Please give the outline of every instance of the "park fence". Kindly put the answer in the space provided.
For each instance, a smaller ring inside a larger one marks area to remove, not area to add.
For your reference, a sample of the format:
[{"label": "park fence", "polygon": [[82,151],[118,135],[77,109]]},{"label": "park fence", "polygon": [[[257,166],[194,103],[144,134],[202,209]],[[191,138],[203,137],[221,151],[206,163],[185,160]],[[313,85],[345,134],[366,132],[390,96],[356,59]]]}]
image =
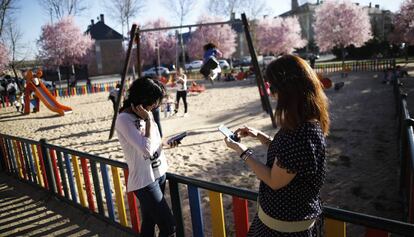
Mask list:
[{"label": "park fence", "polygon": [[[43,140],[37,141],[0,134],[0,171],[15,177],[20,180],[46,190],[58,198],[88,212],[92,215],[120,228],[133,233],[140,233],[140,224],[139,205],[133,192],[126,192],[128,173],[128,168],[126,163],[108,159],[82,152],[50,144]],[[256,192],[168,173],[167,177],[170,201],[177,225],[177,236],[190,235],[200,237],[205,236],[206,225],[203,212],[210,214],[211,235],[215,237],[228,235],[237,237],[246,236],[249,226],[249,207],[254,208],[257,197]],[[346,224],[353,224],[364,227],[366,237],[385,237],[392,233],[404,236],[413,236],[414,230],[414,225],[393,220],[363,214],[325,206],[323,210],[325,237],[346,237]],[[223,208],[223,195],[231,199],[231,210]],[[183,218],[183,214],[191,218],[186,223]],[[184,201],[188,204],[189,208],[183,206]],[[203,210],[203,206],[209,206],[208,210]],[[208,193],[203,198],[202,193]],[[190,227],[192,234],[188,233]]]},{"label": "park fence", "polygon": [[406,221],[410,223],[414,223],[414,135],[413,131],[414,123],[414,119],[410,117],[409,111],[407,107],[407,95],[404,91],[404,86],[396,76],[393,81],[394,94],[396,103],[396,112],[398,125],[399,145],[400,174],[400,189],[403,199]]},{"label": "park fence", "polygon": [[318,73],[325,73],[342,72],[347,73],[351,72],[370,71],[382,71],[393,68],[395,65],[395,59],[379,59],[375,60],[360,60],[342,63],[343,62],[331,63],[321,63],[316,64],[314,70]]},{"label": "park fence", "polygon": [[[52,95],[56,97],[64,98],[68,97],[75,96],[85,95],[98,93],[105,92],[109,93],[112,90],[116,88],[116,84],[120,82],[108,82],[106,83],[94,83],[94,84],[78,86],[65,88],[59,88],[49,89]],[[13,101],[12,101],[10,96],[0,96],[0,109],[13,106]]]}]

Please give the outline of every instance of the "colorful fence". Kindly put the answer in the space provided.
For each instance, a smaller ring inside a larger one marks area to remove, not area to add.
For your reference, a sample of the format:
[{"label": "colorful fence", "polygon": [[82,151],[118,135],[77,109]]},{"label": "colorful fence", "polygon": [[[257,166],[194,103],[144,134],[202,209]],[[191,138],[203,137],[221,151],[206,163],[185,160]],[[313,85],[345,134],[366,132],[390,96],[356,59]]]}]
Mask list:
[{"label": "colorful fence", "polygon": [[[126,188],[128,173],[128,166],[124,163],[49,144],[43,140],[39,142],[0,134],[0,169],[26,182],[32,183],[48,190],[59,198],[79,208],[88,210],[93,215],[119,227],[136,233],[140,231],[139,205],[133,193],[126,193]],[[183,190],[187,190],[190,217],[191,217],[192,236],[205,236],[205,223],[203,223],[203,211],[201,198],[200,190],[205,190],[208,194],[212,236],[226,236],[229,230],[226,230],[226,226],[225,210],[223,206],[223,195],[230,195],[232,199],[232,217],[234,225],[230,231],[236,236],[246,236],[249,227],[248,202],[255,202],[258,196],[256,192],[185,177],[168,173],[167,177],[170,193],[172,208],[177,224],[177,236],[185,236],[183,216],[182,200]],[[324,207],[326,237],[337,237],[346,236],[346,222],[366,226],[366,236],[388,236],[388,233],[395,233],[408,236],[414,234],[414,225],[409,224],[329,207]]]},{"label": "colorful fence", "polygon": [[382,59],[380,60],[364,60],[360,61],[346,62],[343,66],[342,62],[334,63],[319,63],[315,65],[315,69],[314,69],[317,73],[321,73],[344,72],[349,72],[354,71],[352,72],[363,71],[382,71],[387,69],[392,68],[395,66],[395,59]]},{"label": "colorful fence", "polygon": [[409,112],[407,108],[407,99],[406,101],[407,94],[403,92],[404,87],[398,78],[394,78],[394,92],[396,103],[396,112],[398,121],[399,133],[399,146],[400,165],[401,163],[400,172],[400,189],[403,195],[404,199],[405,212],[406,216],[406,221],[410,223],[414,223],[414,134],[413,130],[414,124],[414,119],[411,118]]},{"label": "colorful fence", "polygon": [[[86,85],[60,89],[58,88],[50,90],[52,94],[56,97],[66,97],[80,95],[92,94],[97,93],[104,92],[108,92],[108,93],[115,88],[117,83],[120,83],[118,82],[110,82],[106,83],[97,83],[89,85]],[[13,106],[13,104],[9,96],[0,96],[0,108],[3,108]]]},{"label": "colorful fence", "polygon": [[79,95],[83,95],[96,93],[103,92],[109,92],[115,88],[117,83],[121,83],[119,82],[108,82],[106,83],[95,83],[95,84],[79,86],[67,88],[63,88],[61,89],[57,88],[51,91],[54,96],[57,97],[65,97]]}]

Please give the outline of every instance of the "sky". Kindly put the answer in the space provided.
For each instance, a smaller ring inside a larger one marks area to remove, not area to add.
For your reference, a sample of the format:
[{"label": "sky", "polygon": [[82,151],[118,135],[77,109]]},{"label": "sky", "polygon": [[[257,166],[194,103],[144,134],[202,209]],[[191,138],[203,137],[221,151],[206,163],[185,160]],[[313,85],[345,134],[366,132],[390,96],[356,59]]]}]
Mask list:
[{"label": "sky", "polygon": [[[17,19],[16,23],[23,35],[21,42],[24,47],[24,51],[20,57],[27,59],[33,59],[37,52],[37,47],[36,42],[40,36],[42,26],[50,22],[50,16],[41,7],[38,0],[18,0],[18,4],[19,10],[15,15]],[[109,11],[105,6],[104,0],[84,0],[87,9],[79,16],[75,16],[75,21],[82,31],[86,31],[87,27],[93,18],[96,22],[100,14],[105,14],[105,24],[121,33],[121,25],[118,23],[107,14]],[[132,22],[142,23],[147,21],[156,19],[161,17],[169,21],[173,25],[178,25],[178,21],[166,8],[162,3],[166,0],[145,0],[152,4],[147,4],[143,12],[132,20]],[[397,11],[403,0],[353,0],[353,2],[359,2],[361,6],[366,6],[371,2],[373,6],[378,3],[381,9],[388,10],[393,12]],[[266,0],[270,12],[269,16],[277,16],[291,9],[291,0]],[[195,23],[199,15],[203,13],[208,13],[206,9],[207,0],[198,0],[196,5],[183,24],[191,24]],[[299,0],[299,5],[309,2],[315,3],[316,0],[309,1],[303,0]]]}]

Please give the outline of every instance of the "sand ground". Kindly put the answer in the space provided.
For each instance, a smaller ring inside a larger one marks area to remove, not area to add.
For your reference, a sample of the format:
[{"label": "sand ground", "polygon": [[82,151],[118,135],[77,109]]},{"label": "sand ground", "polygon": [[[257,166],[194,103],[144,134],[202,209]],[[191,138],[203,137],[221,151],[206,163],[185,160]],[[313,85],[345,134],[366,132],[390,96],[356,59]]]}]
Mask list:
[{"label": "sand ground", "polygon": [[[326,183],[322,190],[322,199],[326,205],[393,219],[401,220],[403,211],[398,191],[399,169],[395,104],[391,85],[381,84],[382,73],[365,72],[351,74],[343,80],[337,73],[328,75],[334,82],[345,81],[345,86],[339,91],[325,90],[330,102],[331,130],[328,139],[328,170]],[[256,190],[259,183],[255,176],[240,160],[237,155],[225,146],[222,134],[217,131],[218,124],[225,124],[233,129],[246,124],[264,131],[273,136],[277,131],[272,128],[269,116],[262,111],[256,85],[252,78],[244,81],[226,82],[217,82],[213,87],[206,83],[206,92],[188,95],[189,107],[189,117],[182,117],[182,103],[178,116],[165,118],[162,112],[162,127],[165,138],[184,131],[189,134],[179,147],[166,150],[170,167],[169,172],[228,185]],[[21,115],[12,108],[0,109],[0,133],[38,140],[45,137],[50,143],[94,154],[99,156],[123,161],[122,151],[116,136],[108,141],[110,127],[113,114],[111,101],[107,100],[107,93],[58,99],[61,103],[73,108],[73,114],[59,117],[42,105],[39,113],[27,115]],[[254,149],[260,160],[264,161],[266,150],[256,141],[246,138],[245,143]],[[170,95],[175,96],[173,89]]]}]

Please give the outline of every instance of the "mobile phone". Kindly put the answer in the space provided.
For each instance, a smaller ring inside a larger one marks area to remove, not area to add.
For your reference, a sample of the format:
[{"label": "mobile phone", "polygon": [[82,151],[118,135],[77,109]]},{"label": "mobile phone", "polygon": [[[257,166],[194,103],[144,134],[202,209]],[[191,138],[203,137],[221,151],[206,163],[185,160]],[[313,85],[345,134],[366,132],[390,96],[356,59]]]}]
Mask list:
[{"label": "mobile phone", "polygon": [[183,132],[179,134],[178,134],[173,137],[169,139],[168,138],[167,144],[172,144],[174,142],[180,142],[183,138],[187,136],[187,132]]},{"label": "mobile phone", "polygon": [[219,126],[218,129],[220,132],[230,139],[236,142],[239,142],[240,140],[241,139],[228,128],[222,124],[222,125]]}]

